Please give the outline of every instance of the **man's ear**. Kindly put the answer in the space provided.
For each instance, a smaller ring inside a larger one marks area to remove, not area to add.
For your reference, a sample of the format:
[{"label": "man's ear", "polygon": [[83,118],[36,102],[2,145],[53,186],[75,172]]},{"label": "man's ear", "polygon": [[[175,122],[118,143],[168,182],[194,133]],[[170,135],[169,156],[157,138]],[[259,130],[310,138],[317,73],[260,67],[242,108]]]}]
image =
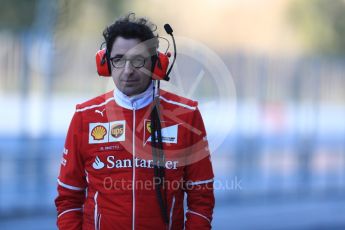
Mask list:
[{"label": "man's ear", "polygon": [[153,63],[152,74],[152,78],[156,80],[169,80],[169,78],[167,76],[167,72],[169,64],[169,52],[168,54],[164,54],[160,52],[158,52]]},{"label": "man's ear", "polygon": [[155,65],[158,58],[158,55],[156,54],[154,55],[152,55],[151,58],[151,71],[153,74],[155,66]]},{"label": "man's ear", "polygon": [[104,48],[100,50],[96,53],[96,65],[97,71],[100,76],[108,77],[111,76],[111,68],[109,59],[107,53],[108,53],[106,49]]}]

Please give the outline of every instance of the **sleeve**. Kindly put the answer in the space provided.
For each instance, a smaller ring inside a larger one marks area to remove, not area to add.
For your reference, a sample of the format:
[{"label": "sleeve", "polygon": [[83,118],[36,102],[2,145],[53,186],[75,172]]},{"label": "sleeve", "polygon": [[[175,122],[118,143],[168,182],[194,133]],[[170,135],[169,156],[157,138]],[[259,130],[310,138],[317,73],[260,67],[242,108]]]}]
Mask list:
[{"label": "sleeve", "polygon": [[215,200],[213,190],[213,185],[214,177],[208,144],[205,127],[199,110],[197,108],[194,113],[192,122],[193,130],[191,130],[191,147],[188,152],[186,165],[184,171],[185,191],[187,194],[187,208],[185,226],[185,230],[198,229],[211,229],[211,224]]},{"label": "sleeve", "polygon": [[60,172],[57,180],[58,184],[57,186],[58,194],[57,198],[55,199],[55,203],[57,210],[57,225],[59,230],[71,230],[82,229],[83,206],[85,198],[85,191],[86,185],[85,172],[80,151],[82,134],[81,125],[81,113],[75,112],[69,127],[66,139],[60,168]]}]

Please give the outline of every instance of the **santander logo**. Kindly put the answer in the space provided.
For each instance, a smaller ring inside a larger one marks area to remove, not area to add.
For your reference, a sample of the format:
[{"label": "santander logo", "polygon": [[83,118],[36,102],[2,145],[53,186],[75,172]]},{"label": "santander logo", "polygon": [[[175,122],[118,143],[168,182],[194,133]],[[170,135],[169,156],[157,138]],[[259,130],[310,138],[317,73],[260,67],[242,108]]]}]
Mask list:
[{"label": "santander logo", "polygon": [[106,165],[99,159],[98,155],[95,159],[95,160],[92,165],[94,169],[98,169],[96,170],[101,169]]},{"label": "santander logo", "polygon": [[[106,167],[107,169],[120,168],[128,168],[132,167],[141,168],[154,168],[153,160],[149,160],[141,159],[136,157],[134,160],[130,159],[116,159],[116,157],[112,155],[108,155],[106,159],[105,158],[103,163],[97,155],[92,165],[92,167],[97,170],[99,170]],[[172,160],[167,160],[165,163],[165,168],[167,169],[171,169],[176,170],[178,166],[178,161]]]}]

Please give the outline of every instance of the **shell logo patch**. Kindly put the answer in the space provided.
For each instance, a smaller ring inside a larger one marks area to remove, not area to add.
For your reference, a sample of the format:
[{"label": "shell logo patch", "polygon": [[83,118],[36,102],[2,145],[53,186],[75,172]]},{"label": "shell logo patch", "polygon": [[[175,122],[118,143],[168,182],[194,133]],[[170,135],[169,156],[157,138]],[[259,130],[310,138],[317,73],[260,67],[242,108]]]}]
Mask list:
[{"label": "shell logo patch", "polygon": [[101,125],[97,125],[99,126],[94,127],[91,132],[91,136],[95,139],[93,140],[103,140],[105,136],[107,133],[107,131],[105,127]]},{"label": "shell logo patch", "polygon": [[106,123],[89,123],[89,144],[105,143],[123,141],[125,140],[125,128],[126,124],[125,120],[121,120],[119,121],[114,121]]}]

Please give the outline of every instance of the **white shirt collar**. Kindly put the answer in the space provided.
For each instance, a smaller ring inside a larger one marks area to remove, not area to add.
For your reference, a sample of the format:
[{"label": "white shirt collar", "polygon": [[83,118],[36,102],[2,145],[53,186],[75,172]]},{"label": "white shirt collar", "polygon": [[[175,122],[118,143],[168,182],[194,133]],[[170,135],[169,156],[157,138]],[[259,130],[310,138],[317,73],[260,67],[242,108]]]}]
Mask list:
[{"label": "white shirt collar", "polygon": [[140,109],[148,105],[152,102],[153,98],[153,84],[151,80],[151,83],[145,91],[139,94],[132,96],[128,96],[126,95],[122,92],[115,86],[114,93],[113,92],[115,101],[118,105],[127,109],[132,109],[130,110],[136,109]]}]

